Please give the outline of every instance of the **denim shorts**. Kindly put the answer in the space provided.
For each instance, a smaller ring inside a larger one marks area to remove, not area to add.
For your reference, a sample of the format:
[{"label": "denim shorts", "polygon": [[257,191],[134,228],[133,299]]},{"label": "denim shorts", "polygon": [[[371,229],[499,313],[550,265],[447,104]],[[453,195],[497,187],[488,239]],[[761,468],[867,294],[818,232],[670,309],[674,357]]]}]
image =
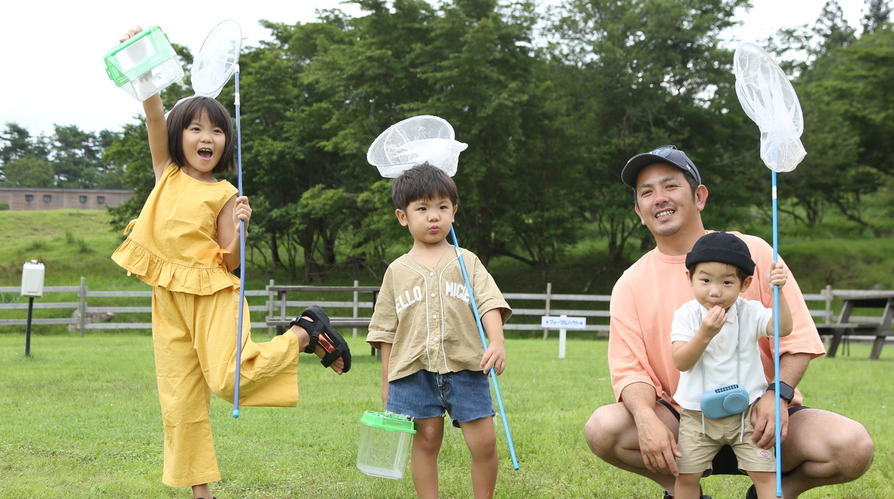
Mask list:
[{"label": "denim shorts", "polygon": [[495,415],[487,376],[482,371],[462,371],[444,374],[439,374],[421,370],[409,376],[390,382],[389,386],[386,410],[394,413],[408,416],[415,419],[424,419],[442,416],[448,413],[455,422],[466,422]]}]

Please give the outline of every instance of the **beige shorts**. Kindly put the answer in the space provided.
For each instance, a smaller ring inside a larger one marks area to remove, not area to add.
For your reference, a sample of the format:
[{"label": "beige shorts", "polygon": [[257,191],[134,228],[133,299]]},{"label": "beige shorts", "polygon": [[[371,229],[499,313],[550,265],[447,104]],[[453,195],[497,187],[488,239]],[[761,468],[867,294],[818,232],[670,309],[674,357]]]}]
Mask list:
[{"label": "beige shorts", "polygon": [[751,421],[752,405],[744,412],[744,435],[742,431],[743,414],[736,414],[720,419],[704,418],[704,434],[702,430],[702,412],[684,409],[681,412],[678,443],[682,456],[677,459],[677,465],[680,473],[701,473],[712,470],[712,460],[723,445],[731,445],[738,461],[738,468],[744,472],[774,472],[776,464],[774,449],[761,449],[751,439],[754,429]]}]

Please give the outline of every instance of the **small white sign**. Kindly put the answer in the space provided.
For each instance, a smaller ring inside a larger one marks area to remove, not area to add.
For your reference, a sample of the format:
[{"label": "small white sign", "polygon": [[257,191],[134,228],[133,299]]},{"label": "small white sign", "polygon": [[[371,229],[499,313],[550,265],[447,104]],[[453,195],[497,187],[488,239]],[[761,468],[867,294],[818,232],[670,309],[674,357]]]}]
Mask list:
[{"label": "small white sign", "polygon": [[44,282],[45,268],[43,263],[40,263],[35,260],[31,260],[31,263],[27,262],[23,265],[21,291],[21,296],[26,297],[34,297],[38,298],[42,297]]},{"label": "small white sign", "polygon": [[545,316],[541,316],[541,326],[546,329],[584,329],[586,326],[586,317]]}]

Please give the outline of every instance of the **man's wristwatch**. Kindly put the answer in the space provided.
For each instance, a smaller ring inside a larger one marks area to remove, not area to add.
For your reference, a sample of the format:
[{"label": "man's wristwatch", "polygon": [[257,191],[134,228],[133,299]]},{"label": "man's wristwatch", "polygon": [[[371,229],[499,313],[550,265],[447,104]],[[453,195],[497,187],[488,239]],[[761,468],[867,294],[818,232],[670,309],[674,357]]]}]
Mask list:
[{"label": "man's wristwatch", "polygon": [[[779,393],[779,397],[784,400],[790,404],[794,396],[794,388],[786,383],[780,380],[779,384],[780,388]],[[775,391],[775,382],[771,382],[768,387],[766,391]]]}]

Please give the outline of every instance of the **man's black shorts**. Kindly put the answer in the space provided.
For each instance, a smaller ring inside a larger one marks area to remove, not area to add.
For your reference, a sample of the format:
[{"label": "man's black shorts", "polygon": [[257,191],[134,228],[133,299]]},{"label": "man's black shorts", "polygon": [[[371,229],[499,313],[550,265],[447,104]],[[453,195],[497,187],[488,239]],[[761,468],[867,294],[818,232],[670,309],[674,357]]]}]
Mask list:
[{"label": "man's black shorts", "polygon": [[[720,449],[712,461],[712,465],[713,469],[711,474],[745,474],[738,468],[737,459],[732,449],[729,445],[723,445]],[[674,409],[673,406],[663,399],[659,399],[658,402],[667,407],[677,420],[680,420],[680,413]],[[809,408],[805,406],[794,406],[788,408],[789,417],[800,410]]]}]

